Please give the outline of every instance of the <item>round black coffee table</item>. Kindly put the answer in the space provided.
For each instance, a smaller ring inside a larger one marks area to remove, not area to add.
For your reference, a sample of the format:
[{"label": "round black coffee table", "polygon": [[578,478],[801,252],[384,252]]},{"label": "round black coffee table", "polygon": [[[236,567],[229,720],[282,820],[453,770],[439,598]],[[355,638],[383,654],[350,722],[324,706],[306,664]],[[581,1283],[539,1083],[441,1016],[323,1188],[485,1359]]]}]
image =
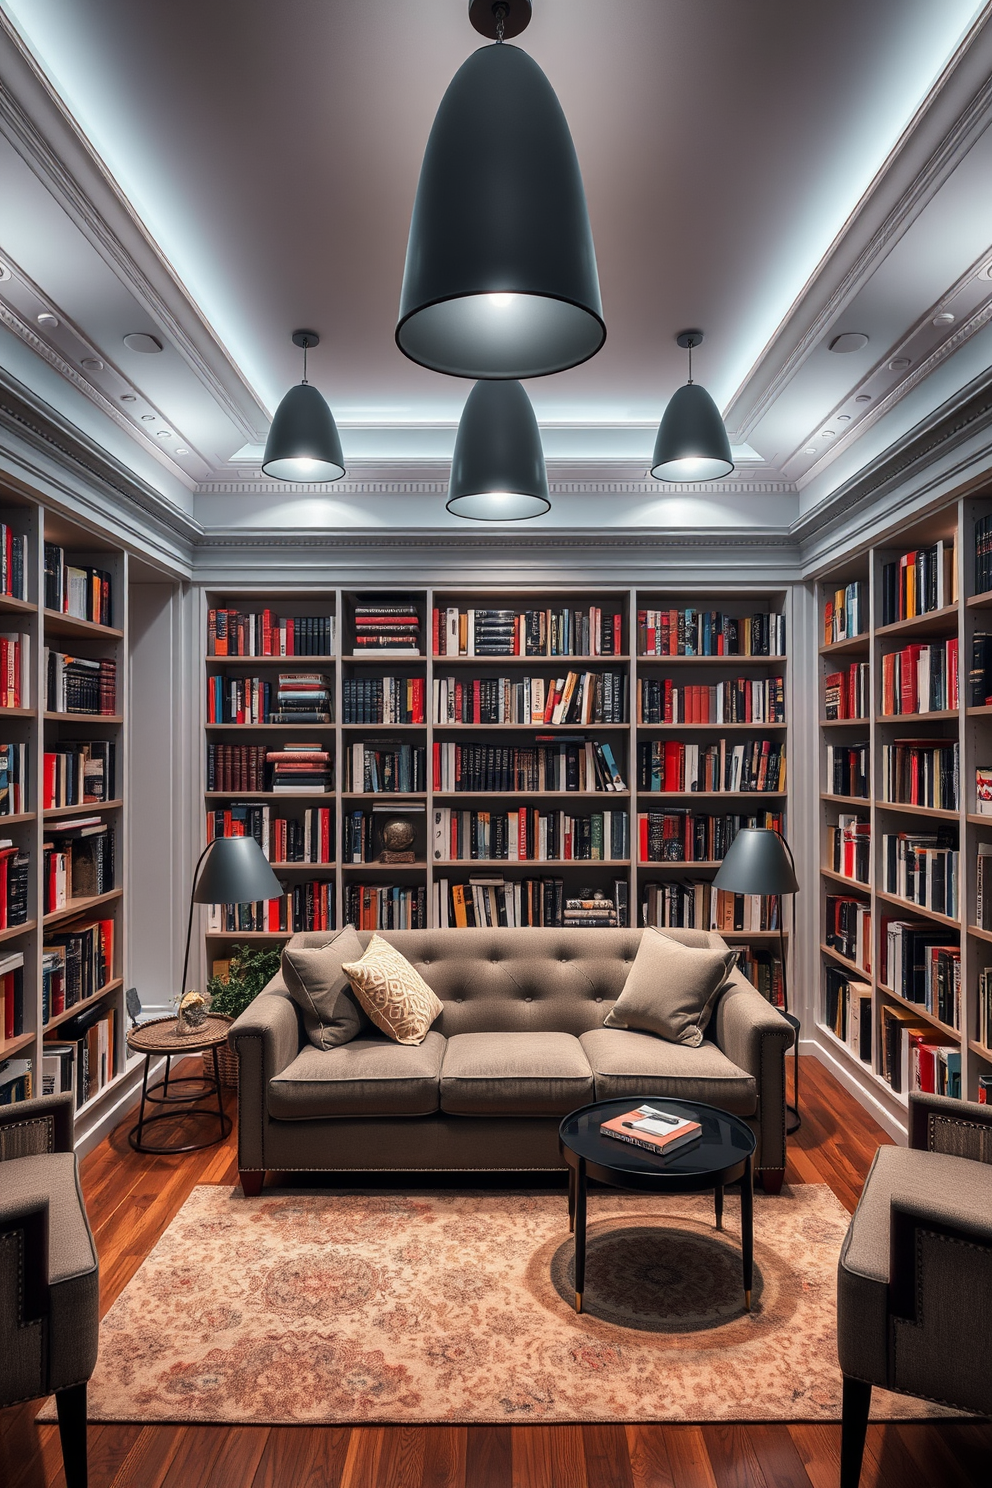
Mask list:
[{"label": "round black coffee table", "polygon": [[[575,1309],[581,1313],[585,1277],[587,1182],[591,1179],[613,1187],[658,1195],[715,1191],[716,1229],[722,1229],[724,1187],[740,1181],[743,1276],[746,1309],[750,1311],[753,1274],[753,1190],[752,1157],[757,1142],[745,1121],[708,1104],[650,1096],[630,1096],[580,1107],[564,1119],[559,1130],[559,1148],[569,1171],[569,1221],[575,1236]],[[700,1123],[703,1133],[698,1141],[664,1158],[599,1133],[602,1122],[634,1110],[643,1103]]]}]

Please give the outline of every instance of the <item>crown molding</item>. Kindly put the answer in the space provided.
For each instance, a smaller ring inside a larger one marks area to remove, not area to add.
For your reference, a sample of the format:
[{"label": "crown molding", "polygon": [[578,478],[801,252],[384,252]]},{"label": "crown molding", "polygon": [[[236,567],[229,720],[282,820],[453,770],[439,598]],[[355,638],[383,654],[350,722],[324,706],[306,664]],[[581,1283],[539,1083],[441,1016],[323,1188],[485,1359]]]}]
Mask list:
[{"label": "crown molding", "polygon": [[734,442],[745,443],[763,416],[795,376],[832,324],[946,181],[992,120],[992,3],[987,3],[810,277],[728,406],[725,420]]},{"label": "crown molding", "polygon": [[154,322],[165,332],[208,393],[248,442],[264,441],[269,421],[267,410],[143,223],[30,52],[8,16],[0,8],[0,131]]},{"label": "crown molding", "polygon": [[[196,494],[243,496],[247,495],[408,496],[448,496],[447,472],[439,479],[405,478],[402,474],[382,475],[378,466],[379,476],[366,479],[344,479],[323,485],[239,478],[201,482],[194,487]],[[669,496],[698,496],[797,495],[798,488],[792,480],[750,479],[705,483],[663,483],[652,479],[606,478],[554,480],[549,462],[549,491],[558,495],[643,495],[657,500]]]}]

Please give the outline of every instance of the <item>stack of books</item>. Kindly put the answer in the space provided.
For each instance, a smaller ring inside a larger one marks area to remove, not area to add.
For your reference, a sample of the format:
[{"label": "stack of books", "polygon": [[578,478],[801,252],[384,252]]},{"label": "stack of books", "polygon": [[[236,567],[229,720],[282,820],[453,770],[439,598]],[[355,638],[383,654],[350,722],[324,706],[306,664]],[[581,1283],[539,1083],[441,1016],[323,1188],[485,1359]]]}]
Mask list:
[{"label": "stack of books", "polygon": [[331,787],[330,754],[317,743],[288,743],[280,750],[268,751],[264,757],[271,771],[271,789],[277,793],[294,793],[327,792]]},{"label": "stack of books", "polygon": [[377,883],[373,884],[349,883],[344,888],[344,912],[346,920],[360,930],[424,929],[427,923],[425,885],[411,886]]},{"label": "stack of books", "polygon": [[960,749],[957,741],[929,739],[900,739],[882,748],[882,800],[895,804],[902,803],[954,811],[958,810],[960,771]]},{"label": "stack of books", "polygon": [[271,723],[322,723],[330,721],[330,693],[326,676],[313,672],[279,674],[275,708],[270,719]]},{"label": "stack of books", "polygon": [[628,677],[618,672],[587,672],[569,672],[561,678],[528,677],[512,679],[508,677],[464,679],[451,676],[434,678],[434,722],[440,723],[551,725],[560,726],[626,722]]},{"label": "stack of books", "polygon": [[871,975],[871,903],[857,898],[838,895],[826,895],[825,900],[825,944],[848,960],[854,962],[865,975]]},{"label": "stack of books", "polygon": [[435,791],[563,791],[568,792],[625,791],[626,787],[609,744],[576,737],[547,744],[538,736],[534,747],[515,748],[435,741],[433,745],[433,787]]},{"label": "stack of books", "polygon": [[897,993],[908,1002],[920,1004],[931,1014],[953,1028],[960,1028],[960,947],[947,941],[955,933],[930,922],[894,920],[883,920],[881,936],[882,963],[880,985]]},{"label": "stack of books", "polygon": [[420,654],[420,619],[413,601],[405,603],[355,607],[355,654]]},{"label": "stack of books", "polygon": [[615,899],[607,897],[600,892],[595,892],[583,897],[566,898],[565,903],[563,921],[564,925],[584,928],[615,927],[620,924]]}]

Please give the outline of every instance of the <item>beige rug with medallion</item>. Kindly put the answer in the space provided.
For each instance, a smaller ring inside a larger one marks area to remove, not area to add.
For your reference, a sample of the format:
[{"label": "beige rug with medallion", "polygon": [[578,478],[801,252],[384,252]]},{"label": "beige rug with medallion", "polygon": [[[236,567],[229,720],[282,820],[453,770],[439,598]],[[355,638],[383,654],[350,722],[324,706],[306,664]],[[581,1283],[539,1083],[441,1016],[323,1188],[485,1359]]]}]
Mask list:
[{"label": "beige rug with medallion", "polygon": [[[197,1188],[103,1321],[99,1362],[90,1387],[90,1418],[99,1421],[262,1423],[500,1423],[612,1421],[839,1420],[841,1387],[835,1344],[835,1266],[849,1217],[826,1186],[803,1185],[775,1197],[755,1196],[755,1309],[743,1312],[738,1197],[728,1194],[723,1235],[714,1229],[711,1196],[659,1199],[604,1192],[591,1195],[584,1316],[572,1311],[572,1249],[564,1195],[540,1193],[278,1193],[254,1199],[215,1185]],[[938,1413],[922,1404],[876,1391],[875,1417],[905,1420]]]}]

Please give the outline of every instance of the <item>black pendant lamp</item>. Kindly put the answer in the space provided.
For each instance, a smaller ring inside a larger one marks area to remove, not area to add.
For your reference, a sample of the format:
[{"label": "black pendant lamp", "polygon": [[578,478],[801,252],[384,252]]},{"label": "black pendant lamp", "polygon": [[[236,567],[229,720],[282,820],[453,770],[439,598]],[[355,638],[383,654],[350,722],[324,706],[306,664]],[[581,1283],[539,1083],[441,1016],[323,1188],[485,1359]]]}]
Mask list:
[{"label": "black pendant lamp", "polygon": [[688,483],[716,480],[731,473],[734,468],[729,439],[717,406],[706,390],[692,380],[692,349],[702,343],[703,333],[697,329],[678,333],[677,344],[689,353],[689,375],[687,384],[678,389],[669,402],[661,422],[654,449],[651,474],[657,479],[671,482]]},{"label": "black pendant lamp", "polygon": [[303,349],[303,381],[292,388],[282,399],[274,415],[266,443],[262,464],[263,473],[282,481],[321,483],[337,480],[346,474],[339,435],[331,410],[318,390],[307,381],[307,350],[319,344],[319,335],[312,331],[300,330],[293,333],[292,342]]},{"label": "black pendant lamp", "polygon": [[530,19],[530,0],[474,0],[469,13],[474,27],[497,42],[474,53],[459,69],[442,99],[427,143],[411,224],[395,341],[406,356],[437,372],[473,379],[520,379],[552,374],[583,362],[598,352],[606,337],[593,241],[579,166],[565,116],[549,80],[529,55],[503,40],[522,31]]},{"label": "black pendant lamp", "polygon": [[550,509],[546,468],[538,424],[530,400],[518,380],[478,381],[467,399],[459,424],[451,468],[447,509],[459,517],[485,521],[521,520],[541,515]]}]

